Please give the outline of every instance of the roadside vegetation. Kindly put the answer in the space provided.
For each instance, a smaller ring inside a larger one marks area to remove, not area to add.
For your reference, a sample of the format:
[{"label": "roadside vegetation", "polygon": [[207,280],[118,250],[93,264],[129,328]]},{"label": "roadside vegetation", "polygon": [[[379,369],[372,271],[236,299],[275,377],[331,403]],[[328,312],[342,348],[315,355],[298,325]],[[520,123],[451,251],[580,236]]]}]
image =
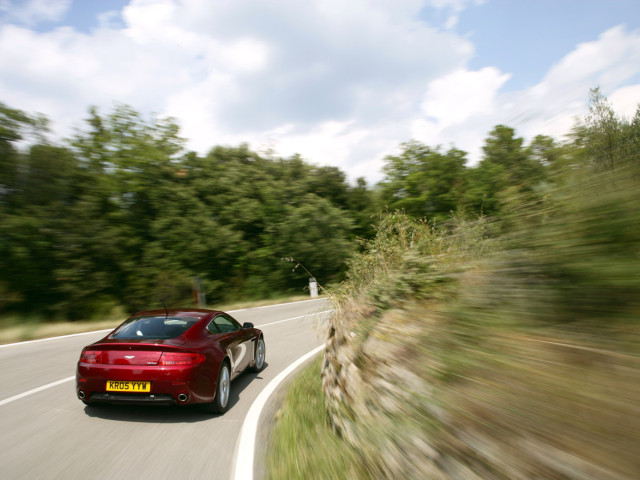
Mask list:
[{"label": "roadside vegetation", "polygon": [[130,312],[153,307],[193,305],[192,292],[197,281],[208,305],[304,295],[308,279],[303,272],[295,271],[280,258],[292,255],[314,266],[315,273],[324,284],[342,280],[346,258],[354,251],[356,235],[367,235],[374,195],[362,179],[352,187],[338,168],[312,166],[299,157],[281,158],[256,153],[244,145],[233,147],[215,146],[204,157],[186,150],[177,125],[171,119],[145,118],[129,107],[120,104],[107,116],[92,108],[85,122],[71,138],[58,145],[47,140],[47,119],[0,104],[0,319],[15,317],[60,321],[100,320],[120,311]]},{"label": "roadside vegetation", "polygon": [[266,463],[269,479],[280,480],[311,478],[318,479],[362,478],[365,472],[361,469],[358,461],[359,455],[355,448],[336,435],[332,428],[325,406],[325,399],[319,380],[321,369],[322,357],[318,356],[311,364],[301,369],[288,389],[285,397],[276,415],[277,432],[268,443],[268,452]]},{"label": "roadside vegetation", "polygon": [[[59,322],[49,322],[40,317],[32,318],[23,315],[15,316],[7,315],[2,320],[2,328],[0,328],[0,344],[11,343],[93,331],[115,328],[127,318],[128,312],[116,308],[99,320],[87,321]],[[290,296],[258,301],[237,302],[228,304],[222,304],[210,305],[209,308],[227,311],[300,301],[309,300],[308,295],[302,296]]]},{"label": "roadside vegetation", "polygon": [[[640,468],[637,452],[640,444],[640,323],[640,112],[631,120],[618,117],[604,98],[594,91],[589,115],[566,144],[537,143],[538,165],[527,164],[519,146],[497,131],[486,142],[484,160],[475,172],[494,170],[495,194],[484,196],[487,213],[475,218],[461,212],[435,221],[397,212],[382,216],[375,237],[363,242],[362,250],[350,260],[346,280],[331,292],[337,310],[327,330],[327,349],[315,388],[322,384],[322,394],[311,389],[289,401],[292,409],[285,425],[280,419],[273,435],[275,445],[286,431],[296,430],[300,439],[320,428],[330,428],[354,464],[323,466],[323,472],[344,472],[319,478],[544,479],[635,479]],[[279,459],[271,478],[304,478],[299,475],[300,457],[312,465],[322,453],[301,440],[288,461]],[[323,400],[325,409],[311,428],[294,418],[301,404]],[[422,173],[415,163],[403,173],[405,179]]]},{"label": "roadside vegetation", "polygon": [[[362,177],[351,184],[339,168],[314,166],[297,155],[281,159],[269,151],[257,152],[246,146],[214,146],[203,156],[187,150],[178,125],[170,118],[146,118],[127,105],[118,105],[106,115],[93,107],[72,137],[56,144],[48,139],[49,119],[0,104],[0,325],[7,316],[59,321],[99,320],[119,311],[129,312],[165,304],[172,306],[193,304],[192,289],[197,282],[209,305],[303,294],[308,276],[281,259],[291,257],[308,266],[321,285],[334,285],[345,279],[346,260],[361,248],[358,239],[370,240],[375,235],[378,212],[402,210],[411,218],[426,218],[434,226],[456,215],[471,219],[482,215],[500,219],[513,213],[506,197],[537,201],[550,173],[561,167],[566,146],[549,137],[537,136],[527,145],[510,126],[498,125],[489,133],[481,163],[468,167],[466,153],[454,148],[446,150],[412,141],[401,145],[398,154],[387,157],[384,177],[378,185],[368,185]],[[578,143],[588,129],[585,125],[575,136]]]}]

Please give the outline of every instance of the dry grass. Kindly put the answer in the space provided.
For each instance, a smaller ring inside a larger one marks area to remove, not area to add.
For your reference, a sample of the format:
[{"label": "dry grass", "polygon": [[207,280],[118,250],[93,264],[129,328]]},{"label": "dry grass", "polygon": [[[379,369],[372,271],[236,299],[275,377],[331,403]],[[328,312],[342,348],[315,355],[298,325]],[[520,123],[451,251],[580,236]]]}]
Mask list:
[{"label": "dry grass", "polygon": [[0,344],[4,344],[59,336],[85,332],[103,330],[115,328],[118,324],[122,322],[123,318],[99,321],[83,322],[66,322],[44,323],[37,323],[15,324],[11,326],[5,327],[0,330]]},{"label": "dry grass", "polygon": [[[18,318],[5,318],[0,325],[0,344],[4,344],[59,336],[114,328],[118,325],[128,316],[124,312],[117,315],[111,314],[108,319],[93,321],[58,322],[46,322],[35,319],[22,320]],[[286,298],[240,302],[230,304],[211,306],[209,308],[226,311],[253,308],[284,303],[308,300],[309,296],[292,296]]]}]

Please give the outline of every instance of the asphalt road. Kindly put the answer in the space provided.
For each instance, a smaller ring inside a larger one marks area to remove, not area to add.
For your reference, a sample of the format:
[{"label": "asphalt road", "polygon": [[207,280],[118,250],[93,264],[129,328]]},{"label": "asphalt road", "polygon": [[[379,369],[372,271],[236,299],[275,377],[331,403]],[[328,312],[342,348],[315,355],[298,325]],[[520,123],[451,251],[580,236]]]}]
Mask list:
[{"label": "asphalt road", "polygon": [[105,333],[96,333],[0,348],[0,476],[4,479],[165,479],[230,479],[239,431],[246,414],[256,396],[276,375],[301,356],[322,343],[317,327],[327,315],[318,313],[331,308],[325,299],[238,311],[231,314],[240,322],[248,321],[263,329],[266,346],[266,368],[258,374],[246,372],[232,383],[229,410],[222,416],[201,413],[196,407],[127,406],[86,407],[75,397],[75,381],[70,380],[3,404],[2,401],[72,376],[82,347],[102,337]]}]

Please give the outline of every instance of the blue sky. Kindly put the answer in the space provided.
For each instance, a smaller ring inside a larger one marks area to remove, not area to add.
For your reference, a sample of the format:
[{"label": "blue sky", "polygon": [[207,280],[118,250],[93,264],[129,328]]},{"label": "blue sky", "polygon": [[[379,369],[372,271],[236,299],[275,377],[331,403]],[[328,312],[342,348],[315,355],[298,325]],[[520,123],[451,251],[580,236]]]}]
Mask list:
[{"label": "blue sky", "polygon": [[73,0],[67,12],[61,20],[55,23],[66,25],[70,25],[82,32],[89,33],[99,26],[98,16],[109,12],[114,12],[112,19],[115,25],[122,27],[126,26],[125,25],[119,13],[130,2],[127,0]]},{"label": "blue sky", "polygon": [[480,68],[486,65],[493,65],[503,71],[513,72],[513,76],[504,87],[512,89],[523,88],[539,82],[550,65],[559,61],[580,43],[592,41],[601,33],[618,25],[625,25],[631,29],[640,28],[640,2],[636,0],[492,0],[463,11],[455,31],[463,35],[468,34],[476,49],[476,55],[469,64],[470,68]]},{"label": "blue sky", "polygon": [[589,89],[599,85],[619,113],[631,116],[640,100],[640,0],[631,0],[234,0],[0,0],[0,101],[19,109],[47,114],[52,120],[54,141],[73,134],[92,104],[107,114],[116,102],[128,104],[147,115],[175,116],[190,149],[203,153],[217,144],[235,145],[247,141],[253,149],[284,155],[299,153],[311,163],[339,166],[352,180],[363,175],[372,183],[381,179],[385,155],[396,153],[401,143],[413,138],[432,146],[455,146],[467,151],[470,164],[480,160],[482,142],[495,124],[508,124],[527,140],[540,133],[561,139],[586,112]]}]

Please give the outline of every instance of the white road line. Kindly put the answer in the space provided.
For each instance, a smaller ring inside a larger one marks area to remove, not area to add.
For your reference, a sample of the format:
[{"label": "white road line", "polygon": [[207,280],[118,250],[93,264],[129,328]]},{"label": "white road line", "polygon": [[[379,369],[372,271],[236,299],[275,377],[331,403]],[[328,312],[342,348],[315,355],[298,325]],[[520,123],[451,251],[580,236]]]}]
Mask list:
[{"label": "white road line", "polygon": [[260,393],[254,401],[249,410],[244,420],[236,447],[235,463],[232,478],[235,480],[252,480],[254,467],[255,446],[259,417],[264,407],[270,396],[282,381],[304,362],[318,353],[326,346],[322,344],[298,359],[277,375]]},{"label": "white road line", "polygon": [[[97,333],[101,333],[108,332],[113,330],[113,328],[109,329],[79,333],[66,335],[33,340],[14,343],[0,345],[0,348],[15,346],[60,339],[68,338],[83,335],[87,335]],[[250,310],[275,307],[300,303],[312,302],[322,300],[327,300],[324,298],[320,298],[316,299],[306,300],[294,302],[289,302],[281,304],[270,305],[237,310],[231,310],[226,313],[233,313],[248,310]]]},{"label": "white road line", "polygon": [[278,307],[283,306],[301,303],[313,302],[323,300],[328,300],[328,298],[315,298],[317,299],[304,300],[300,301],[290,302],[279,304],[268,305],[256,307],[251,307],[242,309],[234,310],[227,311],[227,313],[232,313],[250,310]]},{"label": "white road line", "polygon": [[35,393],[48,389],[75,379],[75,374],[74,376],[68,377],[58,381],[54,382],[48,384],[31,390],[14,396],[1,401],[0,402],[0,406],[10,403],[14,401]]},{"label": "white road line", "polygon": [[309,314],[300,316],[277,321],[261,325],[255,327],[257,328],[263,328],[263,327],[294,320],[313,316],[322,314],[327,313],[333,312],[335,310],[324,310],[326,311],[322,311]]}]

